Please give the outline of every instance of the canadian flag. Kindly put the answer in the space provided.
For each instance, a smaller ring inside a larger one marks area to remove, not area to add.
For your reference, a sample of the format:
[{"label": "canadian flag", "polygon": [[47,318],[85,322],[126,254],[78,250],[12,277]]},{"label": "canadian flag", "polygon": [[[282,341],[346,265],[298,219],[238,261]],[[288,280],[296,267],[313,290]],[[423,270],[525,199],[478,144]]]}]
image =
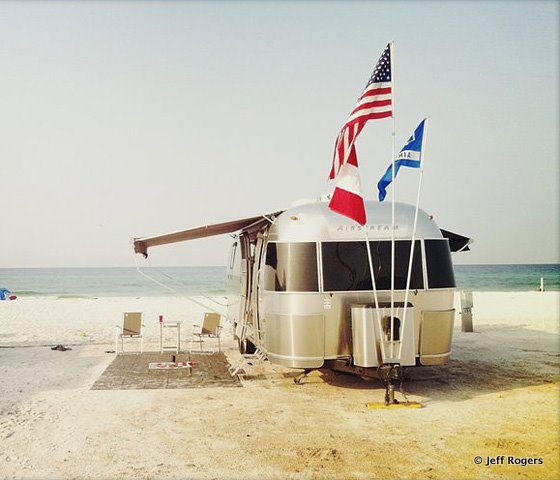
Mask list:
[{"label": "canadian flag", "polygon": [[349,217],[361,225],[365,225],[367,221],[366,217],[364,201],[361,192],[361,188],[356,151],[354,145],[352,145],[347,162],[343,164],[337,176],[337,182],[331,199],[329,203],[329,208],[334,211],[342,215]]}]

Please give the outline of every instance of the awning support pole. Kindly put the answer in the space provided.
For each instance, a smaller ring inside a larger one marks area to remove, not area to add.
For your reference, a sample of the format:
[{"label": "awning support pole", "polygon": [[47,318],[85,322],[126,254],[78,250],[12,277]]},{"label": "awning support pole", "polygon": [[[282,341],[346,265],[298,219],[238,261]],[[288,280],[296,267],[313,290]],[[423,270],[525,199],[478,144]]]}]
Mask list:
[{"label": "awning support pole", "polygon": [[[136,268],[139,274],[158,285],[167,290],[174,293],[179,296],[200,306],[207,310],[223,315],[223,311],[220,311],[212,307],[209,307],[201,302],[197,300],[193,299],[193,297],[186,296],[182,294],[176,290],[160,282],[142,271],[138,263],[136,255],[134,257]],[[209,300],[214,301],[210,297]]]}]

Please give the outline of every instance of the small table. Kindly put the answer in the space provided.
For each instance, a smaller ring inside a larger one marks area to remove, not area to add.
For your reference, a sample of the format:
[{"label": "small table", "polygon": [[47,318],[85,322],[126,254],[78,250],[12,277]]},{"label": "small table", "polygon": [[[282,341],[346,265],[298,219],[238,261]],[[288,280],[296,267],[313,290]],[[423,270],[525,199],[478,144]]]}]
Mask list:
[{"label": "small table", "polygon": [[[180,332],[182,321],[174,321],[168,322],[167,320],[163,322],[159,322],[160,326],[160,352],[162,355],[164,351],[174,351],[179,354],[180,348]],[[176,329],[177,339],[176,345],[164,345],[164,328]]]}]

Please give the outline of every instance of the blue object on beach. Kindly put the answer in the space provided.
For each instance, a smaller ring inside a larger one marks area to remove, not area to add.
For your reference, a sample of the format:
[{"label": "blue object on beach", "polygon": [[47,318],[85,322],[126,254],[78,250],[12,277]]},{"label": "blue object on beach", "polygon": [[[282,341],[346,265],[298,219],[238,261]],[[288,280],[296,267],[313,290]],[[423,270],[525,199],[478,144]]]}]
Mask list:
[{"label": "blue object on beach", "polygon": [[[420,168],[423,142],[424,128],[426,119],[424,119],[418,126],[403,148],[401,150],[395,162],[395,178],[401,166],[405,166],[415,168]],[[379,201],[383,201],[386,196],[386,188],[392,181],[392,166],[390,165],[383,176],[378,183],[379,197]]]},{"label": "blue object on beach", "polygon": [[8,300],[11,293],[8,289],[4,288],[0,288],[0,301],[3,300]]}]

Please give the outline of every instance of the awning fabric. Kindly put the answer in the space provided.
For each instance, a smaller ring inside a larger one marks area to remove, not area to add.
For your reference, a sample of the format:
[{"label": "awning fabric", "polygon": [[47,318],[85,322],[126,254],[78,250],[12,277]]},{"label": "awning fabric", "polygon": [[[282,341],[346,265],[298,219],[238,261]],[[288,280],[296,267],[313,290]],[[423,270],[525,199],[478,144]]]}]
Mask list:
[{"label": "awning fabric", "polygon": [[155,246],[174,243],[201,238],[225,234],[258,227],[263,223],[282,212],[275,212],[270,214],[251,217],[220,223],[201,226],[182,231],[152,237],[136,238],[133,240],[135,253],[139,253],[147,257],[149,248]]},{"label": "awning fabric", "polygon": [[443,236],[449,240],[449,243],[451,252],[465,251],[469,251],[469,245],[474,241],[467,237],[442,229],[440,229]]}]

